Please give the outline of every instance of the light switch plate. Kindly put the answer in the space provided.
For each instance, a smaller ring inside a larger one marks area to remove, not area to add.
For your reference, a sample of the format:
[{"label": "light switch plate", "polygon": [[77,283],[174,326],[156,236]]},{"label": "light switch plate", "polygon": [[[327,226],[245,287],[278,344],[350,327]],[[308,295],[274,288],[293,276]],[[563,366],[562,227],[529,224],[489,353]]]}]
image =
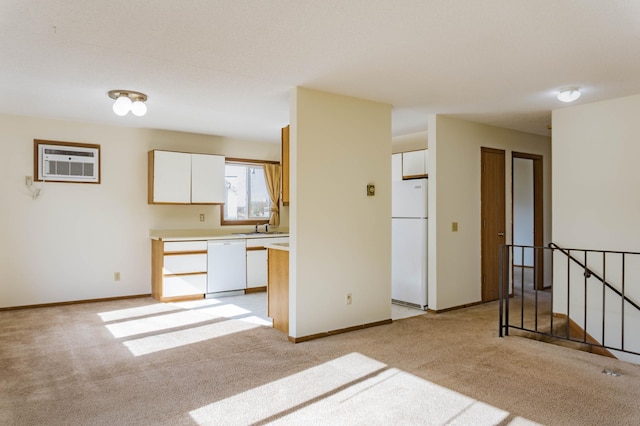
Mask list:
[{"label": "light switch plate", "polygon": [[452,232],[458,232],[458,222],[452,222]]}]

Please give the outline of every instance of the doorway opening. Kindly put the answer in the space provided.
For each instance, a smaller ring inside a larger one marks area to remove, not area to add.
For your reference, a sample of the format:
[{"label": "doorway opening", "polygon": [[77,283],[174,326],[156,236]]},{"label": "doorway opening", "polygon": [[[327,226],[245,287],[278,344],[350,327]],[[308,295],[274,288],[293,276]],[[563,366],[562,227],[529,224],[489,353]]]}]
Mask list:
[{"label": "doorway opening", "polygon": [[536,290],[543,290],[544,282],[543,218],[543,156],[517,152],[512,152],[512,240],[514,245],[537,247],[518,250],[514,254],[513,263],[514,267],[523,269],[521,276],[528,277],[527,281],[532,283]]}]

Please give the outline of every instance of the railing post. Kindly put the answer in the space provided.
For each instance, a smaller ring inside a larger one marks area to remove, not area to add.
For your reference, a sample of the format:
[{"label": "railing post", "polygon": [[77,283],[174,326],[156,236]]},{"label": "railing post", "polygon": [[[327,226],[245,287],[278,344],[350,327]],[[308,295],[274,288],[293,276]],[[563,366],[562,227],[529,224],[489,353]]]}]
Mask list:
[{"label": "railing post", "polygon": [[500,264],[499,293],[499,337],[503,337],[503,284],[504,278],[503,261],[505,246],[501,246],[500,249],[500,261],[499,259]]},{"label": "railing post", "polygon": [[[509,281],[508,278],[505,284],[506,290],[505,303],[506,301],[505,318],[506,323],[505,328],[505,335],[509,336],[509,323],[510,317],[509,319],[510,306]],[[505,251],[505,268],[508,268],[510,264],[510,255],[512,251],[512,246],[508,246],[508,247]],[[504,277],[507,277],[506,273]]]},{"label": "railing post", "polygon": [[[554,267],[555,257],[555,249],[549,247],[551,255],[550,269],[551,275],[551,283],[550,302],[551,306],[550,313],[550,334],[553,335],[555,334],[553,321],[554,319],[554,294],[555,290],[554,285],[554,277],[555,271]],[[543,256],[547,249],[545,248],[543,251]]]},{"label": "railing post", "polygon": [[625,351],[624,347],[625,347],[624,343],[625,315],[625,258],[625,253],[622,253],[622,273],[621,296],[622,294],[621,301],[621,351]]},{"label": "railing post", "polygon": [[606,284],[605,286],[606,278],[606,252],[602,252],[603,260],[602,259],[603,265],[603,271],[602,294],[602,340],[601,344],[605,346],[605,332],[606,328],[605,323],[606,303]]},{"label": "railing post", "polygon": [[584,320],[583,327],[583,337],[582,341],[583,343],[587,342],[587,323],[588,319],[587,316],[588,302],[587,298],[588,292],[588,285],[587,287],[588,281],[589,273],[587,273],[588,269],[588,251],[584,250],[584,255],[585,270],[584,277],[584,309],[583,322]]}]

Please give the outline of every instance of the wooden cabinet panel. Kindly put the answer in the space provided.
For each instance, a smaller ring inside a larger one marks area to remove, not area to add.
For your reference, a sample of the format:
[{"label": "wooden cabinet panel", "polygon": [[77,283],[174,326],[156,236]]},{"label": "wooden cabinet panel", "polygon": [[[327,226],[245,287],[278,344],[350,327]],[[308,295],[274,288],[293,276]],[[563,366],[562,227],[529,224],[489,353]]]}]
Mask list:
[{"label": "wooden cabinet panel", "polygon": [[290,160],[290,145],[289,141],[290,131],[290,126],[282,127],[281,138],[281,159],[282,181],[282,193],[281,198],[284,205],[289,205],[289,201],[290,199],[289,195],[290,185],[290,173],[289,175],[290,167],[289,168]]},{"label": "wooden cabinet panel", "polygon": [[216,203],[224,203],[225,199],[224,188],[225,157],[216,155],[195,154],[191,154],[191,203],[205,203],[209,204]]},{"label": "wooden cabinet panel", "polygon": [[273,327],[284,332],[289,335],[289,252],[281,250],[268,249],[268,316],[272,318],[273,322]]}]

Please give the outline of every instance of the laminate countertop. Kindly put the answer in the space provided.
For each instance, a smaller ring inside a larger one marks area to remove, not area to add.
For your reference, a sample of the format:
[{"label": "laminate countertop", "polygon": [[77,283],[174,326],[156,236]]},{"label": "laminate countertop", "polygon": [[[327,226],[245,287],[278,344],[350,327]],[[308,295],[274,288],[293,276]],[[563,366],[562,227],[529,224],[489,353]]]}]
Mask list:
[{"label": "laminate countertop", "polygon": [[171,241],[207,240],[224,239],[244,239],[265,238],[288,237],[288,231],[281,231],[264,233],[264,232],[257,233],[250,231],[243,232],[243,231],[232,232],[221,229],[166,229],[158,230],[149,230],[149,237],[154,240]]},{"label": "laminate countertop", "polygon": [[264,247],[268,249],[271,249],[285,251],[289,252],[289,243],[272,243],[268,244],[265,244]]}]

